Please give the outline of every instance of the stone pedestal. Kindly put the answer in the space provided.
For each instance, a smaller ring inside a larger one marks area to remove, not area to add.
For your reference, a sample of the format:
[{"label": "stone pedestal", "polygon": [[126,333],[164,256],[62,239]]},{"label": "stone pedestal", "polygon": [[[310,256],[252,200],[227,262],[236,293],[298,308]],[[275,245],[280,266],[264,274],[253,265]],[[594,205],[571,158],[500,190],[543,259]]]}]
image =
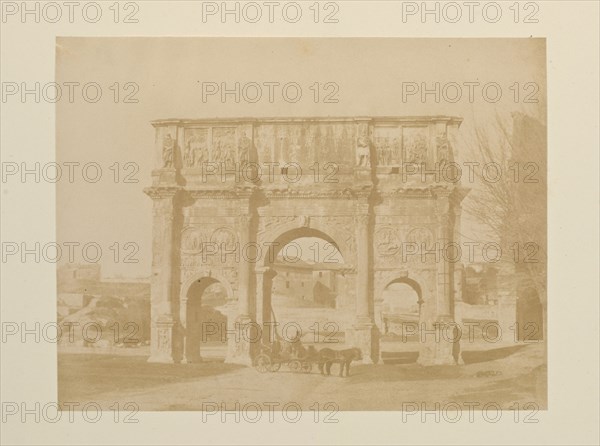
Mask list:
[{"label": "stone pedestal", "polygon": [[453,340],[452,329],[453,325],[448,323],[450,319],[448,316],[439,321],[427,326],[426,332],[422,332],[420,336],[421,346],[419,357],[417,363],[424,366],[445,365],[457,365],[457,360],[454,354],[455,343]]},{"label": "stone pedestal", "polygon": [[374,364],[378,362],[379,356],[379,345],[376,327],[374,323],[368,318],[358,318],[353,327],[353,344],[361,350],[362,356],[362,364]]},{"label": "stone pedestal", "polygon": [[176,362],[173,356],[173,351],[175,322],[173,317],[165,315],[153,322],[152,331],[153,331],[152,336],[153,341],[151,345],[151,355],[147,362],[160,363],[172,363]]}]

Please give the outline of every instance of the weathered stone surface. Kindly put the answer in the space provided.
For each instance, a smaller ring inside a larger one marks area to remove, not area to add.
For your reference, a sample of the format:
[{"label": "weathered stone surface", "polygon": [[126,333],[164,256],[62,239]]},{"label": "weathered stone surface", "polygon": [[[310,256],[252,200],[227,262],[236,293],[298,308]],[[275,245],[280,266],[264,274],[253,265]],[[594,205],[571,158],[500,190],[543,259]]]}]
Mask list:
[{"label": "weathered stone surface", "polygon": [[[440,181],[432,176],[420,176],[420,170],[454,160],[453,143],[461,119],[449,117],[412,118],[388,117],[384,118],[359,118],[228,120],[173,120],[152,122],[156,130],[156,163],[152,186],[145,191],[154,200],[154,220],[152,294],[152,361],[200,361],[200,355],[186,351],[186,341],[192,321],[188,321],[189,289],[203,277],[220,282],[226,289],[228,330],[232,333],[254,323],[261,327],[270,320],[272,276],[267,273],[279,248],[298,237],[319,237],[333,244],[342,254],[348,283],[353,289],[337,303],[341,323],[349,335],[347,341],[362,349],[364,362],[378,362],[378,314],[383,291],[392,282],[405,282],[419,291],[420,321],[429,330],[436,330],[437,323],[454,321],[454,264],[427,254],[435,244],[454,241],[456,220],[464,193],[459,184]],[[257,339],[230,335],[226,361],[249,365],[256,350]],[[427,341],[421,344],[421,364],[444,364],[454,362],[451,343]]]}]

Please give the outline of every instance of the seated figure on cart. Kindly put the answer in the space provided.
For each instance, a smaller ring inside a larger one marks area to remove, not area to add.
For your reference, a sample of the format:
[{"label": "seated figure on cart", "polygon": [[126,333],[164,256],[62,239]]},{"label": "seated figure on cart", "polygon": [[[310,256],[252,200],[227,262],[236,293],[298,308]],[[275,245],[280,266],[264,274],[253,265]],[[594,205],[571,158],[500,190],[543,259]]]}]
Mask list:
[{"label": "seated figure on cart", "polygon": [[284,339],[277,333],[275,333],[275,338],[271,343],[267,340],[263,339],[260,353],[254,360],[255,367],[261,372],[269,371],[274,372],[279,370],[282,363],[285,363],[291,371],[301,371],[308,373],[312,368],[312,364],[309,358],[310,350],[305,348],[301,341],[301,334],[298,332],[288,340]]}]

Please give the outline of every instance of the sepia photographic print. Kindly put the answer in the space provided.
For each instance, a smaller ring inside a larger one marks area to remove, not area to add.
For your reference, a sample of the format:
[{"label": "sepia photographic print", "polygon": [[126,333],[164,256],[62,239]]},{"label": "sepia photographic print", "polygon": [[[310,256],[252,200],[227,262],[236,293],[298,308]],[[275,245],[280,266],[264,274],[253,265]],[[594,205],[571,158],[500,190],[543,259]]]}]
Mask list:
[{"label": "sepia photographic print", "polygon": [[597,445],[600,440],[599,355],[599,91],[600,3],[586,0],[436,1],[206,1],[202,0],[0,1],[0,444],[4,445],[499,445]]},{"label": "sepia photographic print", "polygon": [[118,403],[125,411],[202,411],[208,415],[227,410],[321,411],[333,417],[341,411],[402,411],[407,415],[429,410],[522,410],[532,416],[547,409],[547,254],[547,151],[546,40],[541,38],[136,38],[59,37],[56,41],[56,81],[65,100],[56,103],[56,166],[44,175],[62,175],[56,186],[57,243],[63,255],[57,264],[58,382],[59,405],[94,402],[105,410]]}]

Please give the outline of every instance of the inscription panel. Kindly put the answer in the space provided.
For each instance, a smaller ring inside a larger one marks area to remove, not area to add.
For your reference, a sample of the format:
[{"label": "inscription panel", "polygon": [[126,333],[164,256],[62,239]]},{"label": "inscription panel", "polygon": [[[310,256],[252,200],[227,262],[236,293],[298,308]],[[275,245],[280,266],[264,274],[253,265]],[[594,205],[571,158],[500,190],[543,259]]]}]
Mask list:
[{"label": "inscription panel", "polygon": [[267,163],[274,162],[282,165],[293,162],[307,168],[317,162],[323,164],[329,162],[337,163],[339,165],[352,165],[355,151],[356,123],[303,123],[301,124],[264,124],[257,127],[255,142],[260,163]]}]

